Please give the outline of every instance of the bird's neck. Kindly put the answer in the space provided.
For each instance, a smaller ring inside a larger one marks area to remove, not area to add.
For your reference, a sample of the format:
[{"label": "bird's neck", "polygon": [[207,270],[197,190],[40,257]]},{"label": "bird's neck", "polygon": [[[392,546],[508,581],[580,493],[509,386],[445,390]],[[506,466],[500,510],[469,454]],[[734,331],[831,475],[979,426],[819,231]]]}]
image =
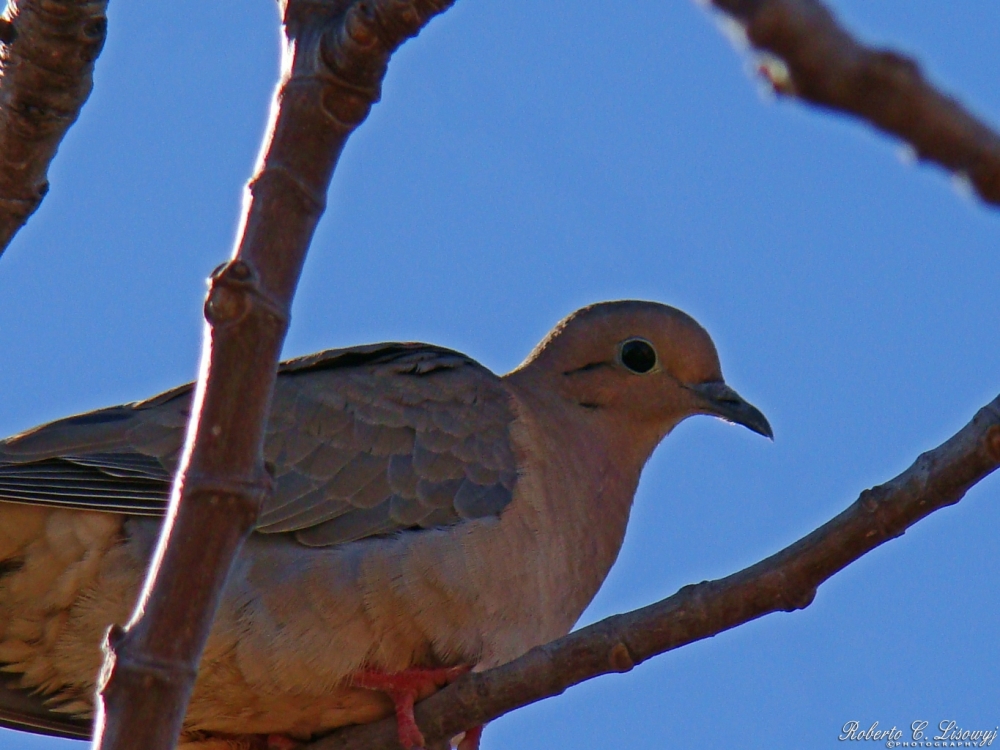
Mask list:
[{"label": "bird's neck", "polygon": [[561,629],[568,630],[587,606],[606,577],[621,548],[641,469],[661,436],[633,433],[609,421],[612,417],[561,402],[550,390],[519,386],[515,380],[512,389],[518,402],[519,417],[514,435],[528,473],[520,480],[534,485],[529,494],[538,507],[518,509],[534,526],[542,545],[540,562],[549,573],[550,595],[560,600]]}]

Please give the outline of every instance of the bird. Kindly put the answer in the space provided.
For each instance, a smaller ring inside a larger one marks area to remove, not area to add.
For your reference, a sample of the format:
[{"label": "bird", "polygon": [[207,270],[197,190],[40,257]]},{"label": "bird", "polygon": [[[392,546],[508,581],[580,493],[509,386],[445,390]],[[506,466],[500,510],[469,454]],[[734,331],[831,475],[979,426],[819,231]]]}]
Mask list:
[{"label": "bird", "polygon": [[[658,444],[680,422],[693,415],[712,415],[773,439],[767,418],[725,383],[713,339],[690,315],[659,302],[627,300],[595,303],[563,318],[514,371],[500,377],[462,353],[423,343],[382,343],[330,350],[280,363],[265,438],[263,455],[275,485],[231,570],[198,672],[178,747],[191,750],[292,747],[340,727],[395,715],[403,747],[422,747],[423,737],[413,718],[413,704],[470,669],[488,670],[569,632],[603,582],[619,552],[642,469]],[[0,725],[72,738],[90,736],[102,641],[110,625],[127,622],[158,538],[191,409],[193,386],[188,384],[140,401],[60,419],[0,442]],[[477,730],[468,732],[462,748],[477,746]]]}]

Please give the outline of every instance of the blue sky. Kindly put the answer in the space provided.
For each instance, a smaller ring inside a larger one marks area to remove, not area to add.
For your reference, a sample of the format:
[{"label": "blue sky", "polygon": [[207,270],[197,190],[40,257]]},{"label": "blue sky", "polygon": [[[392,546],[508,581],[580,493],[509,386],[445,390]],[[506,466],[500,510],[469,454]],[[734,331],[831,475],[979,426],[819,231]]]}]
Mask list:
[{"label": "blue sky", "polygon": [[[688,310],[713,333],[728,381],[768,415],[777,435],[774,444],[706,417],[684,423],[658,450],[645,471],[621,557],[584,621],[662,599],[687,583],[723,576],[778,550],[845,508],[865,487],[887,480],[956,431],[1000,390],[998,213],[978,205],[945,172],[909,161],[901,145],[847,118],[772,99],[748,73],[752,61],[729,43],[710,13],[692,2],[599,3],[462,0],[394,58],[381,102],[345,149],[296,299],[285,355],[380,340],[426,340],[465,351],[499,372],[515,367],[559,317],[586,303],[613,298],[653,298]],[[97,67],[95,91],[52,166],[49,197],[0,261],[0,435],[72,413],[142,398],[195,376],[205,276],[229,254],[244,185],[256,155],[278,63],[277,10],[268,0],[111,4],[108,43]],[[507,716],[487,728],[482,748],[736,747],[833,748],[846,721],[890,727],[952,719],[968,730],[1000,727],[995,678],[1000,658],[1000,480],[992,476],[957,506],[935,515],[827,583],[807,611],[774,615]],[[840,0],[833,7],[861,38],[918,54],[935,81],[993,124],[1000,124],[1000,28],[994,4]],[[2,731],[0,748],[68,748],[80,745]]]}]

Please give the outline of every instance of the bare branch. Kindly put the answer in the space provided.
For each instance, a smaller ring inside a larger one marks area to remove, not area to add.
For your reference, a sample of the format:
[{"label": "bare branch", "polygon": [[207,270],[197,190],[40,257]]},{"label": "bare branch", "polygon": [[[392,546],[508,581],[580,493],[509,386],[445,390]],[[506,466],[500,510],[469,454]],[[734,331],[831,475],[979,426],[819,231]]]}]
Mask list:
[{"label": "bare branch", "polygon": [[77,0],[10,0],[0,20],[0,255],[14,236],[38,207],[48,190],[47,171],[61,141],[78,116],[92,89],[94,63],[105,42],[107,0],[84,2]]},{"label": "bare branch", "polygon": [[95,748],[166,750],[174,747],[197,672],[197,668],[230,566],[254,524],[261,500],[272,488],[262,458],[263,434],[292,299],[315,227],[324,209],[329,183],[343,144],[377,100],[390,53],[451,4],[449,0],[290,0],[284,7],[285,60],[261,163],[252,181],[235,257],[213,273],[204,312],[208,323],[186,446],[157,552],[130,625],[109,633],[95,725]]},{"label": "bare branch", "polygon": [[1000,206],[1000,136],[951,97],[942,93],[929,83],[914,60],[892,51],[875,49],[860,44],[840,26],[832,13],[817,0],[711,0],[713,5],[741,23],[752,45],[777,57],[782,64],[763,67],[777,93],[797,97],[820,106],[852,114],[911,144],[919,158],[938,164],[969,181],[985,202]]},{"label": "bare branch", "polygon": [[[769,558],[725,578],[684,587],[673,596],[639,610],[609,618],[533,650],[513,662],[485,672],[468,675],[417,705],[415,716],[426,737],[434,742],[494,719],[520,707],[559,694],[571,686],[606,673],[627,671],[649,658],[717,634],[773,612],[806,608],[813,600],[817,587],[842,569],[885,542],[902,535],[906,529],[934,511],[958,502],[969,488],[1000,467],[1000,395],[977,413],[971,422],[941,446],[920,456],[910,468],[885,484],[862,492],[857,501],[826,524]],[[309,745],[310,750],[390,750],[398,748],[394,719],[342,729]]]}]

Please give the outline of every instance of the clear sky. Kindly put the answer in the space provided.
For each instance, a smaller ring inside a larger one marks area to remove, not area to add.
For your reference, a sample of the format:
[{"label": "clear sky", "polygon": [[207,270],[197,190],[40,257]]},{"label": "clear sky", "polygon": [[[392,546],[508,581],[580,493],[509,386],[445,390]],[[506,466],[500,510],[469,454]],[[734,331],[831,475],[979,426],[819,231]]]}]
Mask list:
[{"label": "clear sky", "polygon": [[[557,319],[585,303],[616,298],[651,298],[679,306],[707,326],[718,346],[728,381],[771,418],[775,443],[704,417],[688,421],[665,441],[646,468],[621,558],[584,619],[590,621],[670,595],[683,585],[729,574],[783,547],[842,510],[865,488],[890,478],[963,425],[1000,390],[1000,213],[980,206],[939,169],[912,164],[901,145],[852,120],[767,97],[710,13],[690,1],[461,0],[393,59],[381,102],[345,149],[300,287],[285,355],[382,340],[426,340],[465,351],[500,373],[516,366]],[[195,376],[205,276],[229,254],[244,185],[254,162],[277,70],[277,12],[270,1],[115,3],[93,95],[52,165],[51,193],[0,261],[0,434],[8,435],[56,417],[148,396]],[[982,730],[1000,726],[997,674],[1000,663],[1000,477],[993,476],[956,506],[938,513],[825,584],[808,610],[774,615],[504,717],[486,729],[483,748],[754,747],[773,749],[833,748],[846,721],[904,727],[920,720]],[[949,3],[837,0],[841,19],[864,39],[917,53],[933,79],[993,124],[1000,124],[1000,22],[989,0]],[[0,748],[71,748],[79,745],[2,732]]]}]

